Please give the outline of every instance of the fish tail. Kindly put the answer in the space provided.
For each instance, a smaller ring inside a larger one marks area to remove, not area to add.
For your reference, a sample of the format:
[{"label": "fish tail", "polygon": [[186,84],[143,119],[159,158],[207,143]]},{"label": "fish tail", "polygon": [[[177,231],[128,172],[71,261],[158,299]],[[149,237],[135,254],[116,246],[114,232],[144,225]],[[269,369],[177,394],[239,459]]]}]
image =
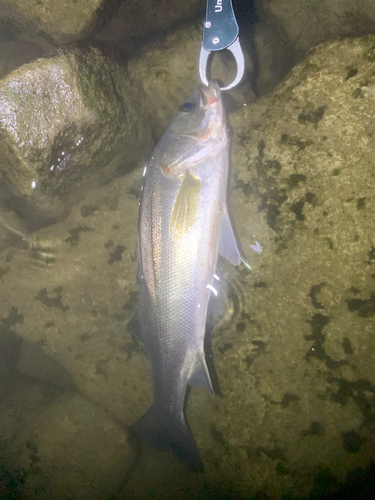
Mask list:
[{"label": "fish tail", "polygon": [[151,406],[149,410],[138,420],[134,423],[131,429],[138,437],[142,441],[147,443],[155,447],[170,449],[174,455],[186,465],[196,471],[203,472],[203,463],[191,432],[187,424],[183,414],[179,415],[170,413],[166,414],[160,411],[155,406]]}]

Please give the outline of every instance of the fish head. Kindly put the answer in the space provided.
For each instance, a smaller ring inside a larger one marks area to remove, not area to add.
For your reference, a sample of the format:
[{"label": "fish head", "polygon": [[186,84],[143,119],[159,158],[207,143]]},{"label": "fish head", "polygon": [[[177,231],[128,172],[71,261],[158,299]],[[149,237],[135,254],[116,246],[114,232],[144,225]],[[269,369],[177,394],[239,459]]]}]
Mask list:
[{"label": "fish head", "polygon": [[164,174],[173,177],[179,177],[198,162],[217,152],[227,141],[227,132],[225,112],[220,87],[216,81],[210,81],[208,86],[199,85],[189,98],[180,106],[179,111],[163,135],[156,149],[155,154],[158,163]]},{"label": "fish head", "polygon": [[202,84],[192,93],[188,100],[181,104],[179,111],[175,118],[171,124],[171,133],[188,135],[202,141],[209,139],[211,141],[221,134],[225,119],[225,115],[220,88],[217,82],[210,81],[208,87]]}]

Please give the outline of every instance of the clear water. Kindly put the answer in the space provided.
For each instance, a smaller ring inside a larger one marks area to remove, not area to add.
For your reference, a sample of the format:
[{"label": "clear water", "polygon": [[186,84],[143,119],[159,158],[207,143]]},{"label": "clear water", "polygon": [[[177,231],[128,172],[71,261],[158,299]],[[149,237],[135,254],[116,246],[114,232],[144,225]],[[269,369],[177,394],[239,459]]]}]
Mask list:
[{"label": "clear water", "polygon": [[[192,473],[168,452],[142,447],[127,429],[147,409],[151,401],[151,384],[147,358],[140,343],[124,331],[136,305],[135,256],[139,189],[142,175],[141,162],[128,174],[93,182],[84,179],[63,217],[53,224],[39,218],[22,199],[1,185],[0,240],[0,499],[67,499],[356,498],[371,498],[374,467],[373,435],[375,375],[373,362],[375,323],[373,204],[372,148],[355,149],[372,135],[371,108],[371,49],[375,44],[370,39],[365,47],[355,47],[358,53],[370,54],[356,73],[344,59],[339,45],[329,72],[321,61],[301,69],[303,92],[294,95],[293,79],[256,108],[249,105],[231,116],[233,130],[231,204],[240,239],[253,271],[220,263],[219,299],[213,301],[208,330],[207,354],[216,394],[214,398],[198,387],[190,390],[185,412],[205,464],[205,474]],[[11,24],[0,25],[1,76],[55,48],[42,37],[38,46]],[[335,77],[348,96],[358,87],[365,97],[342,103],[329,84]],[[237,5],[241,26],[252,24],[254,11],[245,3]],[[325,86],[334,103],[310,82],[321,73],[326,75]],[[261,255],[250,248],[256,239],[264,247]]]}]

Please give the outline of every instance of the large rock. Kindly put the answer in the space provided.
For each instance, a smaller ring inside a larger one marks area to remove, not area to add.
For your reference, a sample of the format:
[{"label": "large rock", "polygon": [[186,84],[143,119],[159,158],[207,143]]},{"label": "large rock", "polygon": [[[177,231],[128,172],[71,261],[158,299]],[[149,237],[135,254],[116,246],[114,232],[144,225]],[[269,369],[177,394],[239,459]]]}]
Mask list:
[{"label": "large rock", "polygon": [[[140,382],[144,379],[148,387],[147,359],[143,356],[134,356],[140,349],[125,332],[124,326],[136,305],[134,259],[138,206],[138,197],[142,172],[137,170],[132,174],[116,179],[105,186],[96,189],[84,200],[74,206],[66,219],[54,225],[45,228],[34,234],[35,240],[40,239],[47,245],[50,252],[49,265],[43,265],[26,250],[10,249],[3,251],[1,265],[1,291],[7,291],[8,301],[2,293],[0,324],[20,335],[21,340],[17,354],[17,367],[21,372],[39,380],[50,381],[65,390],[71,386],[68,376],[59,368],[59,364],[69,372],[78,389],[126,423],[130,423],[136,418],[138,401],[146,397],[132,392],[135,378]],[[44,361],[45,356],[53,353],[59,358],[54,370],[53,364]],[[131,377],[124,367],[131,367],[135,360],[134,369],[139,372]],[[116,385],[116,390],[108,391],[107,384]],[[21,301],[16,300],[16,290],[21,291]],[[13,268],[18,274],[13,282]],[[124,405],[124,397],[131,405]]]},{"label": "large rock", "polygon": [[[112,176],[120,165],[122,171],[133,168],[144,159],[151,144],[151,130],[142,94],[138,88],[131,85],[127,71],[95,48],[89,47],[60,48],[56,54],[23,66],[0,81],[0,169],[17,192],[25,198],[31,206],[45,216],[58,217],[64,213],[68,204],[66,200],[77,194],[78,189],[99,170],[102,182]],[[103,173],[103,167],[111,162],[110,166]]]},{"label": "large rock", "polygon": [[270,91],[297,62],[301,61],[309,49],[323,42],[336,37],[359,36],[375,32],[375,3],[367,0],[361,0],[354,2],[347,0],[327,0],[323,2],[318,2],[314,0],[255,0],[255,11],[258,19],[254,29],[254,39],[257,50],[259,63],[258,86],[259,94],[263,95]]},{"label": "large rock", "polygon": [[[230,295],[235,297],[231,327],[215,336],[216,365],[224,398],[218,405],[224,410],[214,424],[215,433],[209,438],[209,428],[202,429],[205,450],[210,449],[209,440],[222,440],[221,454],[213,452],[215,445],[211,445],[211,459],[218,463],[215,474],[218,480],[224,475],[229,463],[237,472],[236,487],[247,497],[249,483],[253,491],[260,489],[272,498],[278,498],[288,490],[298,495],[316,494],[323,470],[333,490],[350,470],[358,466],[365,467],[374,458],[373,427],[375,380],[374,357],[375,274],[374,203],[374,144],[375,80],[373,70],[375,50],[375,36],[337,41],[316,48],[307,59],[291,71],[283,82],[268,96],[245,108],[233,116],[233,208],[238,231],[253,271],[238,269],[230,272]],[[257,257],[248,247],[255,239],[263,245],[264,253]]]},{"label": "large rock", "polygon": [[167,29],[178,23],[183,24],[196,20],[199,15],[203,21],[206,4],[198,0],[173,1],[173,9],[170,0],[128,0],[125,2],[121,2],[116,13],[110,21],[100,30],[92,34],[100,40],[112,41],[116,43],[133,44],[135,49],[147,39],[153,39],[165,33]]},{"label": "large rock", "polygon": [[10,20],[19,25],[21,29],[28,31],[31,33],[39,32],[61,44],[82,38],[95,26],[103,16],[107,17],[107,12],[108,6],[113,12],[115,2],[106,0],[87,0],[78,2],[75,0],[48,0],[43,2],[37,1],[25,2],[22,0],[1,0],[0,5],[0,16],[6,21]]},{"label": "large rock", "polygon": [[83,395],[76,392],[63,393],[46,382],[38,383],[27,377],[15,372],[12,376],[2,376],[0,383],[0,393],[2,401],[0,408],[0,426],[2,438],[0,445],[0,498],[15,498],[49,500],[53,498],[88,500],[96,498],[109,498],[114,496],[131,470],[135,457],[130,448],[127,434],[123,427],[103,409],[91,402]]},{"label": "large rock", "polygon": [[[268,96],[232,115],[233,137],[232,205],[242,243],[253,271],[226,266],[220,283],[228,304],[214,335],[212,349],[222,397],[213,398],[202,389],[191,389],[186,412],[206,467],[206,476],[197,479],[171,461],[170,454],[150,451],[140,456],[121,498],[166,498],[165,490],[169,498],[248,498],[256,495],[271,499],[318,496],[325,484],[332,492],[339,489],[347,474],[359,467],[365,468],[374,458],[375,371],[374,306],[375,245],[373,225],[375,179],[373,165],[375,155],[373,141],[375,37],[337,41],[317,48]],[[140,171],[111,182],[72,209],[69,218],[34,235],[56,247],[55,257],[41,270],[24,257],[25,250],[11,250],[0,253],[0,287],[6,291],[0,303],[0,319],[7,336],[11,330],[20,337],[18,346],[8,345],[19,371],[33,378],[59,380],[66,391],[72,380],[79,390],[125,423],[130,425],[151,403],[151,390],[148,361],[140,345],[123,330],[136,305],[135,269],[136,225]],[[263,244],[263,253],[257,256],[249,247],[255,240]],[[40,370],[45,355],[55,359],[58,370],[49,362]]]},{"label": "large rock", "polygon": [[57,45],[82,39],[91,36],[99,39],[119,43],[120,39],[129,41],[133,38],[142,39],[166,29],[176,23],[183,23],[194,20],[198,16],[204,17],[205,4],[197,0],[174,1],[172,9],[169,0],[160,1],[148,0],[129,0],[122,2],[115,0],[87,0],[83,1],[69,0],[54,0],[25,2],[21,0],[0,0],[0,21],[16,24],[19,28],[33,36],[40,34]]},{"label": "large rock", "polygon": [[273,22],[280,27],[287,40],[293,41],[296,50],[304,54],[313,46],[333,37],[342,37],[375,32],[375,4],[366,0],[359,0],[355,2],[348,0],[328,0],[319,3],[313,0],[256,0],[255,4],[258,12],[262,13],[269,22]]}]

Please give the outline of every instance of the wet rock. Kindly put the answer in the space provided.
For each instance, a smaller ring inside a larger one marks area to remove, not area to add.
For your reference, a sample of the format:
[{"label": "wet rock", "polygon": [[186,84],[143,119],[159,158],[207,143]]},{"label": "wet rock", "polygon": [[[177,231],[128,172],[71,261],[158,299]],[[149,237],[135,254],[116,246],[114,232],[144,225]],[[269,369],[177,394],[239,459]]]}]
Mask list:
[{"label": "wet rock", "polygon": [[[222,378],[222,392],[231,410],[218,424],[231,447],[236,448],[248,443],[248,458],[252,464],[252,472],[239,452],[231,452],[228,462],[237,464],[249,483],[258,481],[261,468],[263,477],[257,486],[272,498],[279,498],[287,484],[299,495],[307,494],[319,465],[333,469],[337,482],[359,462],[365,468],[373,457],[371,436],[375,409],[374,390],[375,380],[372,300],[374,287],[374,266],[369,256],[374,245],[373,217],[375,180],[373,173],[374,144],[375,82],[373,72],[375,37],[371,35],[365,38],[340,40],[317,47],[267,96],[235,113],[231,120],[234,131],[232,197],[234,216],[243,247],[253,271],[247,275],[239,269],[230,271],[230,285],[236,292],[240,305],[234,312],[233,324],[243,311],[249,311],[253,324],[246,321],[246,331],[240,337],[235,328],[215,335],[213,345],[218,350],[225,341],[234,347],[216,358],[217,373],[231,373],[230,380]],[[278,490],[274,467],[269,460],[261,461],[255,457],[258,445],[269,449],[281,445],[285,455],[282,465],[289,471],[282,479],[284,486]],[[250,340],[255,337],[266,343],[268,349],[247,367],[245,361],[252,353]],[[354,432],[361,446],[355,448],[357,459],[353,459],[342,437]],[[303,434],[310,425],[307,415],[324,425],[325,435]],[[249,247],[254,237],[264,247],[261,255],[254,254]],[[300,398],[284,408],[282,403],[285,392]],[[247,438],[235,439],[243,432],[246,415],[255,421],[247,428]],[[304,488],[290,478],[295,474],[304,476]],[[345,336],[350,339],[350,353],[342,347]],[[262,280],[268,287],[254,289],[253,284]],[[365,304],[365,314],[352,304]]]},{"label": "wet rock", "polygon": [[366,0],[360,0],[355,3],[345,0],[328,0],[322,5],[310,0],[275,0],[263,2],[256,0],[255,5],[260,16],[277,26],[279,30],[283,32],[286,40],[292,41],[296,51],[304,54],[312,47],[326,40],[336,37],[343,37],[370,33],[375,31],[375,4]]},{"label": "wet rock", "polygon": [[[133,297],[136,291],[134,259],[136,244],[138,196],[143,171],[138,169],[134,173],[116,179],[104,186],[91,191],[86,199],[74,206],[66,219],[35,232],[34,238],[48,243],[54,251],[54,259],[41,267],[27,250],[17,248],[11,253],[5,250],[1,255],[0,269],[5,270],[1,279],[1,289],[7,291],[8,301],[1,300],[0,323],[22,337],[18,347],[17,367],[23,373],[37,380],[51,383],[62,389],[70,389],[72,379],[77,389],[128,425],[134,421],[140,411],[137,401],[147,403],[144,391],[151,390],[148,376],[147,359],[142,350],[125,331],[125,325],[132,315],[136,301]],[[125,249],[116,260],[110,258],[118,245]],[[142,395],[131,394],[135,383],[142,386]],[[118,391],[108,392],[107,383],[116,385]],[[133,376],[123,369],[124,365],[134,371]],[[53,360],[57,355],[59,361],[54,368]],[[123,406],[124,397],[131,404]],[[88,210],[94,203],[97,209]],[[46,356],[53,359],[45,361]]]},{"label": "wet rock", "polygon": [[361,0],[354,3],[347,0],[328,0],[321,4],[311,0],[276,0],[269,1],[255,0],[255,8],[258,18],[256,32],[259,66],[258,88],[261,96],[271,90],[293,66],[303,58],[309,49],[325,41],[336,37],[357,36],[373,33],[375,29],[375,4],[366,0]]},{"label": "wet rock", "polygon": [[0,6],[1,18],[8,21],[9,19],[16,24],[22,29],[31,33],[41,32],[48,38],[50,38],[60,44],[83,38],[94,27],[96,27],[116,11],[116,1],[94,0],[89,0],[82,2],[78,2],[74,0],[61,0],[63,1],[50,0],[47,2],[24,2],[21,0],[2,0]]},{"label": "wet rock", "polygon": [[25,3],[20,0],[2,0],[0,4],[0,21],[11,22],[32,35],[39,33],[56,44],[60,44],[75,41],[91,35],[101,40],[112,41],[118,43],[121,38],[128,41],[133,38],[142,38],[163,30],[178,22],[184,23],[193,20],[199,15],[203,18],[205,9],[205,4],[196,0],[180,1],[174,2],[172,10],[169,1],[135,0],[124,2],[117,0],[93,0],[82,2],[71,0],[40,2]]},{"label": "wet rock", "polygon": [[165,30],[179,23],[188,23],[194,20],[199,16],[204,19],[206,5],[198,0],[175,1],[172,8],[169,0],[164,0],[156,2],[153,0],[129,0],[120,4],[115,16],[98,32],[93,35],[99,40],[112,41],[123,44],[134,43],[134,49],[136,50],[143,40],[160,36],[161,32],[165,34]]},{"label": "wet rock", "polygon": [[[62,216],[67,208],[68,202],[88,178],[92,179],[100,169],[100,181],[104,182],[119,168],[123,171],[132,168],[144,158],[151,143],[150,128],[143,99],[138,88],[131,85],[127,71],[93,47],[80,48],[60,48],[56,54],[23,66],[0,81],[0,111],[2,132],[0,142],[0,169],[16,192],[27,200],[29,204],[41,214],[50,218]],[[105,171],[101,168],[112,162]]]},{"label": "wet rock", "polygon": [[34,498],[36,494],[41,500],[59,497],[75,499],[106,498],[113,496],[129,473],[135,458],[130,447],[126,431],[101,408],[88,400],[81,394],[70,392],[63,393],[46,383],[36,383],[32,379],[16,374],[12,377],[2,378],[0,392],[2,399],[7,401],[7,405],[0,408],[2,440],[0,446],[2,459],[0,493],[3,498]]}]

